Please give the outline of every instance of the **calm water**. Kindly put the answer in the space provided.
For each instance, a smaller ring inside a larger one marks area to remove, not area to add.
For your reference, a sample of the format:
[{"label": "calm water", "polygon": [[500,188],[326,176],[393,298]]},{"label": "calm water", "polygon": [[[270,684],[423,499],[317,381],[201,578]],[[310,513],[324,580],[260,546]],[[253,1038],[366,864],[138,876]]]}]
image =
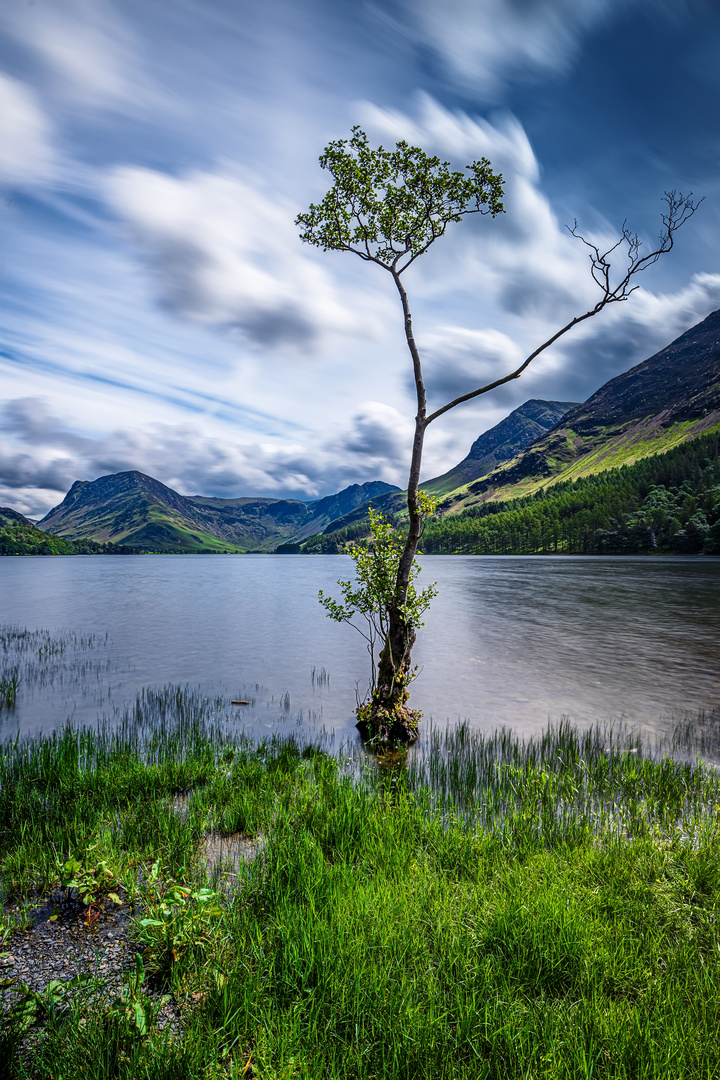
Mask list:
[{"label": "calm water", "polygon": [[[0,623],[103,635],[93,649],[48,661],[45,681],[24,680],[15,710],[0,710],[0,736],[49,729],[71,717],[84,722],[117,716],[142,686],[188,683],[210,693],[251,698],[253,705],[234,710],[245,729],[259,733],[296,724],[319,725],[344,737],[354,731],[355,686],[363,693],[369,680],[365,644],[355,631],[327,620],[317,601],[318,588],[331,592],[337,578],[351,573],[351,562],[343,556],[301,557],[137,556],[127,557],[0,558]],[[621,717],[640,727],[659,728],[670,717],[720,706],[720,559],[426,557],[421,580],[437,580],[441,591],[420,633],[414,657],[422,670],[413,688],[413,703],[438,724],[464,719],[480,729],[506,724],[530,733],[565,715],[581,724]]]}]

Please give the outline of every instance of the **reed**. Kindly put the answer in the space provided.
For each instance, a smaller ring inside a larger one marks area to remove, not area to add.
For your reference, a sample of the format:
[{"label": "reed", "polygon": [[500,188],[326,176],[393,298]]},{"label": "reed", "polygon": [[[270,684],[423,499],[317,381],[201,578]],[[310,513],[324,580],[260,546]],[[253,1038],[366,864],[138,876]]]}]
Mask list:
[{"label": "reed", "polygon": [[[76,730],[5,744],[0,757],[0,836],[5,899],[29,902],[56,884],[58,860],[90,851],[116,874],[142,964],[126,978],[124,1005],[105,1001],[99,981],[89,980],[37,1009],[31,1025],[22,1030],[17,1009],[7,1015],[3,1037],[12,1077],[123,1077],[389,1078],[622,1078],[720,1076],[718,1029],[720,990],[720,776],[711,766],[670,757],[624,728],[578,731],[566,722],[524,742],[507,729],[484,735],[465,727],[430,731],[425,745],[376,760],[348,747],[336,757],[297,736],[250,744],[224,718],[220,701],[174,687],[144,692],[116,729]],[[263,836],[261,854],[238,868],[232,889],[219,866],[203,861],[203,841],[209,834]],[[168,993],[180,1018],[174,1029],[159,1027],[157,1001]]]}]

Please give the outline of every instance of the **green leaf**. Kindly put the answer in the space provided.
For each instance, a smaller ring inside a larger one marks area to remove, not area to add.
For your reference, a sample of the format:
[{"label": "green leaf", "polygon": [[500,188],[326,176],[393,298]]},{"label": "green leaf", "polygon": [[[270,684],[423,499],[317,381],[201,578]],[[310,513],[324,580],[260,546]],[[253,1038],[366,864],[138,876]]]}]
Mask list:
[{"label": "green leaf", "polygon": [[134,1022],[137,1029],[143,1035],[147,1034],[148,1030],[147,1015],[146,1017],[145,1007],[139,1002],[135,1002],[132,1006]]}]

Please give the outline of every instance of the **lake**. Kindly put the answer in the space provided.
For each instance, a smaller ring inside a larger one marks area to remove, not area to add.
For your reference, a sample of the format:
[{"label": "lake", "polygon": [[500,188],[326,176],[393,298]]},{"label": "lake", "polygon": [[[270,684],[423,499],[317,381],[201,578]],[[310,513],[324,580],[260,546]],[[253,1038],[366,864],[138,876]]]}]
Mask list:
[{"label": "lake", "polygon": [[[361,635],[328,619],[316,600],[319,588],[332,594],[337,577],[351,576],[352,564],[346,556],[250,556],[4,557],[0,561],[0,624],[96,636],[90,643],[68,638],[64,652],[53,656],[24,654],[27,666],[15,709],[0,709],[0,737],[51,730],[71,718],[77,722],[114,721],[143,685],[190,684],[208,694],[248,698],[253,704],[233,710],[239,724],[255,735],[302,726],[336,733],[336,740],[354,736],[355,694],[367,688],[369,664]],[[438,726],[466,719],[474,728],[489,729],[505,723],[528,735],[565,716],[583,726],[598,720],[625,720],[642,729],[661,731],[670,719],[720,706],[720,558],[440,557],[422,559],[421,583],[437,581],[440,591],[420,631],[414,657],[421,670],[412,690],[412,703]]]}]

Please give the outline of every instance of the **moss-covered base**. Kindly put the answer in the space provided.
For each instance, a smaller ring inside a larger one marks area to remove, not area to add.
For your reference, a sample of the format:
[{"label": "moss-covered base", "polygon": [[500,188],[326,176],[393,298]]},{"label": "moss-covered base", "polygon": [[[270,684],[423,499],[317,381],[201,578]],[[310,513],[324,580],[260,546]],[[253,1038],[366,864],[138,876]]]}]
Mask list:
[{"label": "moss-covered base", "polygon": [[358,718],[357,727],[364,742],[374,746],[391,746],[397,744],[411,744],[417,739],[422,712],[411,709],[406,704],[398,704],[392,710],[372,700],[358,707],[356,714]]}]

